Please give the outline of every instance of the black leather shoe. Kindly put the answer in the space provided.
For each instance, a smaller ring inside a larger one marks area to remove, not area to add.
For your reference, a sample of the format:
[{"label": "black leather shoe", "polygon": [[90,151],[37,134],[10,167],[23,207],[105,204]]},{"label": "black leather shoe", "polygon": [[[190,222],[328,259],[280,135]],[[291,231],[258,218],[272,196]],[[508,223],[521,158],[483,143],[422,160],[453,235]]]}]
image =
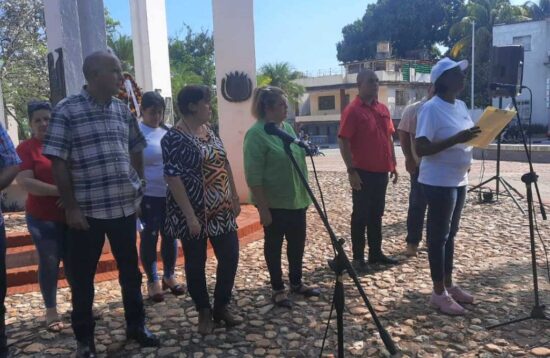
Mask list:
[{"label": "black leather shoe", "polygon": [[353,267],[357,274],[367,274],[371,273],[371,271],[367,263],[364,259],[353,259],[352,264]]},{"label": "black leather shoe", "polygon": [[394,265],[398,264],[398,260],[389,257],[385,255],[381,253],[377,255],[372,257],[369,257],[369,264],[381,264]]},{"label": "black leather shoe", "polygon": [[76,358],[95,358],[96,354],[95,345],[92,338],[92,343],[87,342],[83,342],[77,341],[77,343]]},{"label": "black leather shoe", "polygon": [[141,326],[136,328],[127,328],[127,339],[134,339],[139,343],[141,347],[160,347],[160,340],[144,326]]}]

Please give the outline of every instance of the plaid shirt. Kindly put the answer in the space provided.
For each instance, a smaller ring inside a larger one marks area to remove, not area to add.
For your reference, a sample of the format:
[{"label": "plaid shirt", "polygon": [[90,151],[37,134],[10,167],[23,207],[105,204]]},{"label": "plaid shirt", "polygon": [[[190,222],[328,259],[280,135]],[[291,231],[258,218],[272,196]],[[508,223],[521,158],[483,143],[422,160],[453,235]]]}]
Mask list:
[{"label": "plaid shirt", "polygon": [[84,88],[79,95],[74,95],[62,100],[54,109],[44,142],[43,155],[61,158],[66,161],[70,170],[75,198],[85,216],[100,219],[111,219],[128,216],[134,213],[142,198],[142,189],[138,175],[131,165],[129,153],[142,151],[146,144],[145,139],[139,128],[137,121],[124,103],[114,97],[110,102],[103,105],[97,103]]},{"label": "plaid shirt", "polygon": [[[13,144],[4,127],[0,125],[0,170],[12,166],[19,165],[21,162],[16,152]],[[4,225],[4,222],[1,210],[0,211],[0,225]]]}]

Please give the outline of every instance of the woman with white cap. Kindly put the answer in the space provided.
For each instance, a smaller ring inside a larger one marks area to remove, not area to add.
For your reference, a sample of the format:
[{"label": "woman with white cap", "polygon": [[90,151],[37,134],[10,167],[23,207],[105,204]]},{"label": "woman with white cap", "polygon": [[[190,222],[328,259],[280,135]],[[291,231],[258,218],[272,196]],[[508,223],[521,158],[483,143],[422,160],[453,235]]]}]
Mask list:
[{"label": "woman with white cap", "polygon": [[472,147],[466,144],[480,133],[480,129],[474,125],[464,102],[457,99],[458,94],[464,89],[464,71],[468,65],[467,61],[456,62],[448,58],[443,58],[431,70],[431,81],[434,85],[435,96],[424,104],[419,114],[416,135],[416,150],[418,155],[422,157],[418,181],[422,184],[422,188],[428,204],[427,231],[428,254],[433,288],[430,304],[444,313],[454,315],[462,315],[466,311],[459,303],[473,303],[474,297],[454,284],[452,278],[454,247],[454,239],[459,227],[459,223],[466,196],[466,189],[468,182],[468,173],[472,159]]}]

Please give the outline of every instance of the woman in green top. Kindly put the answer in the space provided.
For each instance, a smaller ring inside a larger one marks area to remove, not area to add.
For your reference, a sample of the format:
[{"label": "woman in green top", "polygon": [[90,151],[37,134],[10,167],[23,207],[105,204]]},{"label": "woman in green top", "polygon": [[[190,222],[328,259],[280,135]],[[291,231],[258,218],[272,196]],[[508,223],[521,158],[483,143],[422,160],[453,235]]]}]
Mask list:
[{"label": "woman in green top", "polygon": [[[285,93],[278,87],[266,86],[255,89],[251,114],[258,120],[246,133],[244,141],[244,163],[246,179],[251,192],[251,199],[258,209],[261,223],[264,228],[264,254],[270,275],[274,304],[281,306],[291,308],[292,304],[288,297],[282,277],[281,258],[283,239],[287,239],[287,254],[289,265],[289,278],[291,291],[306,296],[320,296],[320,290],[302,284],[302,265],[306,235],[306,209],[311,202],[298,174],[286,154],[282,140],[265,132],[264,125],[269,122],[274,122],[283,130],[294,136],[295,132],[290,125],[284,122],[287,114],[287,101]],[[301,171],[307,176],[307,169],[304,150],[295,145],[291,145],[292,152],[298,163]]]}]

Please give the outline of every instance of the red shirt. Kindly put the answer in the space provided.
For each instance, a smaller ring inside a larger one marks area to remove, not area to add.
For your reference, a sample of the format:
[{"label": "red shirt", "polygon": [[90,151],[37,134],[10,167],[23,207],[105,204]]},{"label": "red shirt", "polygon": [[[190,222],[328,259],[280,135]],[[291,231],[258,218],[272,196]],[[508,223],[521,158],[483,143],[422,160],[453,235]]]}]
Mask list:
[{"label": "red shirt", "polygon": [[[19,144],[16,150],[22,162],[20,165],[20,171],[28,170],[32,170],[35,179],[50,184],[54,184],[52,170],[51,161],[42,154],[42,142],[34,137]],[[64,214],[64,210],[57,207],[56,202],[60,197],[44,196],[37,196],[29,193],[27,197],[26,206],[26,212],[37,219],[48,221],[65,221]]]},{"label": "red shirt", "polygon": [[390,172],[395,170],[392,145],[390,141],[391,136],[395,131],[388,108],[383,104],[375,100],[370,105],[366,104],[359,96],[347,106],[341,116],[339,133],[339,137],[349,140],[351,150],[353,167],[359,169],[371,172]]}]

